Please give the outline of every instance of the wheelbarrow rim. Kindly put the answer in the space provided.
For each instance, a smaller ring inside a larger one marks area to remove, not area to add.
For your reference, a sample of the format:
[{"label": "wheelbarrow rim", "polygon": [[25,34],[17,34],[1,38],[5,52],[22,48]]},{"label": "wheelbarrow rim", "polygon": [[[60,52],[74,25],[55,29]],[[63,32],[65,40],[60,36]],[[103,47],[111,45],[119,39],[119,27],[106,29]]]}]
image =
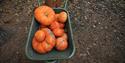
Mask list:
[{"label": "wheelbarrow rim", "polygon": [[[32,60],[40,60],[29,56],[28,53],[28,49],[27,51],[28,46],[27,48],[29,41],[30,37],[29,37],[32,31],[32,27],[34,23],[33,22],[35,18],[33,17],[35,16],[33,16],[30,28],[28,35],[27,41],[25,49],[25,53],[28,58]],[[54,58],[48,59],[39,59],[42,60],[54,60],[67,59],[71,58],[75,53],[75,49],[76,51],[74,41],[74,39],[72,43],[74,43],[72,45],[74,46],[73,49],[72,53],[66,58],[62,58],[52,59]],[[68,18],[69,16],[69,14],[67,10],[63,8],[52,8],[55,9],[61,9],[67,12],[68,14]],[[70,32],[72,36],[71,36],[73,39],[73,34],[72,30],[69,30],[72,32]],[[71,24],[69,24],[70,29],[73,29],[71,27]],[[68,20],[69,20],[69,23],[72,23],[70,21],[70,17]]]}]

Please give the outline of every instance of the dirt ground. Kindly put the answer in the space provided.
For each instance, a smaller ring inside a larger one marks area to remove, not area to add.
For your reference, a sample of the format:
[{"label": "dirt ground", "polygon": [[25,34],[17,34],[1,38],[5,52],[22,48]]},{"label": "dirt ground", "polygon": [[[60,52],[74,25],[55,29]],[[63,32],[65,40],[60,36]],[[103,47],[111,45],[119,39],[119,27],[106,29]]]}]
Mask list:
[{"label": "dirt ground", "polygon": [[[66,60],[64,60],[60,63],[125,63],[125,38],[125,1],[123,0],[71,0],[69,1],[68,10],[70,14],[72,24],[74,39],[74,41],[76,45],[76,52],[74,56],[70,59]],[[32,18],[32,15],[33,7],[37,5],[37,1],[33,0],[0,0],[0,63],[44,63],[41,61],[32,61],[28,59],[25,55],[25,46],[27,37],[31,22]]]}]

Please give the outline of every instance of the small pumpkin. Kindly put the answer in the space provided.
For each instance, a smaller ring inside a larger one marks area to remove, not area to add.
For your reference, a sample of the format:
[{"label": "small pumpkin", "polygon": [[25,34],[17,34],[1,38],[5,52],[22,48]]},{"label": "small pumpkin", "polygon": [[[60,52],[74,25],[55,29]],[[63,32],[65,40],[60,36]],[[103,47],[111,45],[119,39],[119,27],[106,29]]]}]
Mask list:
[{"label": "small pumpkin", "polygon": [[55,19],[55,14],[54,10],[50,7],[43,5],[45,6],[39,6],[39,7],[35,9],[34,14],[35,17],[37,21],[43,25],[50,25]]},{"label": "small pumpkin", "polygon": [[56,21],[55,21],[50,25],[50,29],[53,30],[57,28],[60,28],[60,24]]},{"label": "small pumpkin", "polygon": [[63,38],[67,40],[68,38],[67,33],[65,33],[62,35],[62,39]]},{"label": "small pumpkin", "polygon": [[59,14],[55,14],[55,21],[58,21]]},{"label": "small pumpkin", "polygon": [[68,46],[68,44],[67,40],[61,37],[59,37],[58,39],[57,37],[56,44],[56,49],[60,51],[61,51],[65,50]]},{"label": "small pumpkin", "polygon": [[48,43],[52,46],[54,47],[55,45],[55,40],[56,40],[55,36],[51,30],[47,28],[43,28],[42,31],[43,29],[46,34],[46,39],[45,39],[47,43]]},{"label": "small pumpkin", "polygon": [[63,11],[64,12],[59,13],[58,19],[60,21],[58,22],[65,23],[67,19],[67,13]]},{"label": "small pumpkin", "polygon": [[64,29],[58,28],[57,28],[53,30],[54,35],[57,37],[59,37],[63,35],[64,31]]},{"label": "small pumpkin", "polygon": [[48,52],[52,50],[53,46],[50,45],[52,44],[50,44],[45,41],[43,42],[41,43],[43,44],[41,44],[43,48],[46,52]]},{"label": "small pumpkin", "polygon": [[60,28],[64,28],[65,26],[65,24],[63,23],[58,23],[60,24]]},{"label": "small pumpkin", "polygon": [[55,38],[51,37],[52,36],[47,36],[46,38],[46,42],[50,44],[52,44],[50,45],[54,47],[55,45]]},{"label": "small pumpkin", "polygon": [[36,30],[35,36],[36,40],[41,42],[42,41],[45,39],[45,35],[44,31],[40,30],[38,30],[37,32]]}]

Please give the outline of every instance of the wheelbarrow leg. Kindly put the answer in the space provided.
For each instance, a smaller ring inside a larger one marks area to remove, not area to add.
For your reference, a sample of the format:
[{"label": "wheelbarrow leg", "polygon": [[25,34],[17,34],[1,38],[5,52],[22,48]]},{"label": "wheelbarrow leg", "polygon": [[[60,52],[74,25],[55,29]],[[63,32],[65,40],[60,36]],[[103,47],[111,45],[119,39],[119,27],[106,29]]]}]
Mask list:
[{"label": "wheelbarrow leg", "polygon": [[58,60],[48,60],[50,61],[45,61],[45,63],[60,63],[60,61]]}]

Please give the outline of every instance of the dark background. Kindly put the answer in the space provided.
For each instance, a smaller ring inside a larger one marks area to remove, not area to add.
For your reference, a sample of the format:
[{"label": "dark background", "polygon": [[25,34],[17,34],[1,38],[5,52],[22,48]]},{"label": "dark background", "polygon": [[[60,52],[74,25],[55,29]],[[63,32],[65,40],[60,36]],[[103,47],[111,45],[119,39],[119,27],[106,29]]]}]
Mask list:
[{"label": "dark background", "polygon": [[[69,1],[68,10],[70,13],[72,27],[73,29],[74,41],[76,45],[76,52],[74,56],[70,59],[66,60],[63,60],[62,63],[125,63],[125,1],[123,0],[71,0]],[[0,0],[0,63],[42,63],[42,60],[41,62],[37,61],[32,61],[28,59],[25,55],[25,46],[29,28],[30,28],[30,24],[32,19],[32,14],[34,6],[37,6],[37,1],[35,0]]]}]

